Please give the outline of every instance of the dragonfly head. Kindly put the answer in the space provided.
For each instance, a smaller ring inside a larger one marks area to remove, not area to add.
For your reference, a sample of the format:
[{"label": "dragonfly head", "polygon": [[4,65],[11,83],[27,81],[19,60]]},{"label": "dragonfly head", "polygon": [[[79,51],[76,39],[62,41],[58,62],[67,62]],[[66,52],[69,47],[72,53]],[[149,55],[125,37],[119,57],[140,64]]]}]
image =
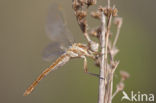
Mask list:
[{"label": "dragonfly head", "polygon": [[99,46],[99,44],[93,41],[90,41],[89,43],[89,47],[91,51],[96,52],[98,52]]}]

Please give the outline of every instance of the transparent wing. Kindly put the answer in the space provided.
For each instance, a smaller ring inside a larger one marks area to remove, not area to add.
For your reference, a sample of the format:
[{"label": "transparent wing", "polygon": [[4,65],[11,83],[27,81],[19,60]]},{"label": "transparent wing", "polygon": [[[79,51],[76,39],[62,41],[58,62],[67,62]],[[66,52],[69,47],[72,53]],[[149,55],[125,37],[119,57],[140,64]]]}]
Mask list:
[{"label": "transparent wing", "polygon": [[55,60],[65,52],[64,50],[60,48],[62,46],[57,42],[53,42],[51,43],[44,49],[42,54],[43,60],[47,61],[51,61],[51,62]]},{"label": "transparent wing", "polygon": [[56,4],[54,4],[50,6],[48,13],[48,15],[46,23],[46,32],[48,36],[52,41],[59,42],[66,45],[70,45],[72,41],[73,42],[74,41],[73,37],[70,32],[68,28],[66,26],[64,22],[63,16],[61,12],[61,8],[58,8],[60,7]]},{"label": "transparent wing", "polygon": [[47,35],[53,42],[48,45],[43,51],[42,55],[44,60],[48,61],[52,61],[59,57],[60,55],[64,53],[64,50],[60,49],[62,48],[60,47],[67,48],[72,44],[74,40],[72,35],[71,34],[69,30],[66,26],[64,22],[63,16],[61,12],[61,8],[56,4],[52,4],[49,8],[48,15],[46,21],[46,25],[45,27]]}]

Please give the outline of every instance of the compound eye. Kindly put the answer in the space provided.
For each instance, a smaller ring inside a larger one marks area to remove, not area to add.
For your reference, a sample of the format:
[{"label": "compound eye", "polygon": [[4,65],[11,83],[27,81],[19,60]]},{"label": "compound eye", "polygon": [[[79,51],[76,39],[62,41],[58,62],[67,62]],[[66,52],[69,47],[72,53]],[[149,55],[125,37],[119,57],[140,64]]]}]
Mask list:
[{"label": "compound eye", "polygon": [[98,52],[99,44],[95,42],[91,41],[89,44],[89,48],[90,46],[91,51],[96,52]]}]

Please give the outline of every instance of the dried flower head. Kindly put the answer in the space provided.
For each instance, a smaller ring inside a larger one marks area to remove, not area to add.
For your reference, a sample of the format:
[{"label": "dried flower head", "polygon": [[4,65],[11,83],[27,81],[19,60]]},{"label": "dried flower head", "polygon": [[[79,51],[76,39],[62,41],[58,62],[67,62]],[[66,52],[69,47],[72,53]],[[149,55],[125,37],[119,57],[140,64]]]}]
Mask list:
[{"label": "dried flower head", "polygon": [[112,13],[112,8],[105,8],[103,12],[104,12],[104,13],[108,18]]},{"label": "dried flower head", "polygon": [[118,10],[119,9],[116,8],[112,9],[112,16],[115,16],[113,17],[117,16]]},{"label": "dried flower head", "polygon": [[118,12],[117,8],[105,8],[101,6],[100,5],[98,9],[103,12],[104,12],[104,14],[108,17],[111,15],[115,17],[115,15],[116,17]]},{"label": "dried flower head", "polygon": [[83,6],[87,3],[87,0],[78,0],[78,1],[82,7]]},{"label": "dried flower head", "polygon": [[81,29],[83,33],[86,33],[87,31],[87,21],[84,19],[83,19],[79,21],[79,24]]},{"label": "dried flower head", "polygon": [[101,12],[99,10],[95,12],[91,12],[91,16],[96,19],[100,19],[101,17]]},{"label": "dried flower head", "polygon": [[119,28],[122,26],[123,21],[121,17],[116,17],[114,20],[114,24],[118,26],[116,27]]},{"label": "dried flower head", "polygon": [[101,32],[101,28],[99,27],[96,28],[91,30],[89,34],[92,36],[99,38],[100,35],[99,35]]},{"label": "dried flower head", "polygon": [[121,79],[124,80],[128,79],[130,75],[128,75],[130,74],[124,71],[120,71]]},{"label": "dried flower head", "polygon": [[72,4],[72,8],[76,11],[80,9],[81,7],[80,1],[79,3],[78,0],[73,0]]},{"label": "dried flower head", "polygon": [[92,36],[97,37],[97,35],[98,35],[96,30],[91,30],[89,34]]},{"label": "dried flower head", "polygon": [[110,52],[111,52],[112,56],[114,57],[119,51],[120,50],[115,47],[113,47]]},{"label": "dried flower head", "polygon": [[98,8],[99,11],[102,12],[104,11],[104,7],[102,7],[101,4]]},{"label": "dried flower head", "polygon": [[88,7],[92,5],[95,5],[97,1],[95,0],[87,0],[87,5]]},{"label": "dried flower head", "polygon": [[86,11],[81,10],[77,10],[79,11],[76,11],[76,17],[80,20],[81,20],[87,16],[87,15]]}]

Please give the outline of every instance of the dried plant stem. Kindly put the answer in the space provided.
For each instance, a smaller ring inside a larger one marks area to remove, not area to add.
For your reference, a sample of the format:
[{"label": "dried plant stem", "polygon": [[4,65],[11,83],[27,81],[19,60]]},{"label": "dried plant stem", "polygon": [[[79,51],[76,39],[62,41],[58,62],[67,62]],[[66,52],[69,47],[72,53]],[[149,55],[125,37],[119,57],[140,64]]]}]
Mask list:
[{"label": "dried plant stem", "polygon": [[113,85],[113,77],[114,77],[112,73],[112,75],[111,86],[110,84],[111,88],[110,86],[109,96],[108,103],[112,103],[112,97]]},{"label": "dried plant stem", "polygon": [[100,72],[100,76],[101,78],[99,80],[99,96],[98,103],[104,103],[105,88],[105,80],[104,76],[105,72],[105,65],[104,67],[105,61],[105,55],[104,57],[105,51],[105,34],[106,32],[105,27],[106,21],[105,20],[105,16],[103,12],[102,11],[102,16],[101,21],[102,25],[101,26],[102,31],[101,32],[101,41],[100,39],[101,45],[101,57]]},{"label": "dried plant stem", "polygon": [[[105,40],[106,44],[105,42],[106,47],[105,45],[106,48],[105,53],[106,51],[105,55],[106,53],[105,57],[105,60],[107,60],[107,56],[108,52],[107,54],[108,49],[107,51],[108,47],[107,49],[108,45],[109,37],[111,24],[112,19],[112,15],[111,14],[108,20],[107,30],[106,35],[106,42]],[[107,64],[107,63],[106,62],[106,64]]]},{"label": "dried plant stem", "polygon": [[[88,43],[88,46],[91,51],[91,52],[95,52],[95,56],[94,61],[95,59],[96,66],[100,67],[99,75],[99,86],[98,103],[112,103],[112,98],[113,97],[117,94],[116,92],[120,91],[123,90],[124,86],[123,82],[120,82],[117,86],[118,91],[114,92],[116,93],[112,96],[113,86],[113,81],[114,73],[119,63],[119,61],[114,60],[115,55],[117,54],[119,50],[117,49],[116,44],[117,43],[120,31],[120,28],[122,24],[122,18],[120,17],[116,17],[118,16],[118,12],[117,8],[114,7],[116,6],[111,7],[110,4],[110,0],[107,0],[107,7],[105,7],[99,6],[97,11],[93,12],[92,10],[91,15],[91,16],[96,19],[101,20],[101,25],[96,29],[92,29],[90,30],[88,26],[87,17],[89,13],[88,13],[87,9],[91,6],[96,4],[97,0],[73,0],[72,6],[74,10],[74,13],[77,19],[77,21],[84,36]],[[111,38],[112,36],[111,30],[112,20],[116,21],[113,23],[117,26],[117,30],[116,35],[114,40],[113,42]],[[99,41],[99,43],[97,43],[91,40],[90,35],[97,38]],[[125,77],[128,77],[126,73],[124,72],[122,72],[122,80],[125,80]],[[98,47],[99,45],[101,48],[101,52],[99,52]],[[87,31],[91,31],[90,33]]]},{"label": "dried plant stem", "polygon": [[[107,67],[107,61],[108,47],[109,38],[110,32],[111,23],[112,19],[112,15],[110,15],[108,19],[107,26],[106,38],[105,45],[106,49],[105,50],[105,69],[107,73],[105,73],[105,78],[107,78],[107,84],[105,85],[107,88],[105,94],[105,98],[104,96],[105,102],[103,103],[110,103],[108,101],[110,97],[111,92],[110,94],[111,89],[112,88],[110,88],[112,83],[111,79],[112,75],[111,71],[107,69],[111,69]],[[109,77],[106,75],[109,74]]]},{"label": "dried plant stem", "polygon": [[113,47],[115,47],[116,43],[117,43],[120,32],[120,28],[118,28],[117,31],[113,44]]},{"label": "dried plant stem", "polygon": [[119,93],[117,92],[119,92],[117,88],[116,90],[112,96],[111,100],[112,99]]},{"label": "dried plant stem", "polygon": [[114,74],[112,70],[111,69],[110,78],[109,83],[108,87],[109,85],[108,92],[108,102],[106,103],[112,103],[112,96],[113,84],[113,79],[114,75],[113,77]]}]

